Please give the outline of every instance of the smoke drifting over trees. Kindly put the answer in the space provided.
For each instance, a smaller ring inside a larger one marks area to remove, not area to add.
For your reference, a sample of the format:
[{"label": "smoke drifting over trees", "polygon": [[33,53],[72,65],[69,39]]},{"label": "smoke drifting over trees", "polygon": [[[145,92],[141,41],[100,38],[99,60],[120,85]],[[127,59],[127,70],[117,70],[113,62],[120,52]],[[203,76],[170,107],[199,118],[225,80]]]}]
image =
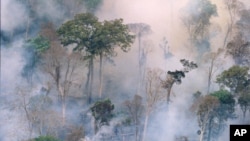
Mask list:
[{"label": "smoke drifting over trees", "polygon": [[250,124],[250,40],[249,36],[250,32],[250,2],[243,0],[225,0],[221,1],[211,0],[136,0],[132,1],[124,0],[42,0],[2,0],[1,5],[1,76],[0,99],[0,141],[26,141],[41,140],[76,141],[121,141],[125,140],[146,141],[201,141],[228,140],[229,134],[228,129],[230,124]]}]

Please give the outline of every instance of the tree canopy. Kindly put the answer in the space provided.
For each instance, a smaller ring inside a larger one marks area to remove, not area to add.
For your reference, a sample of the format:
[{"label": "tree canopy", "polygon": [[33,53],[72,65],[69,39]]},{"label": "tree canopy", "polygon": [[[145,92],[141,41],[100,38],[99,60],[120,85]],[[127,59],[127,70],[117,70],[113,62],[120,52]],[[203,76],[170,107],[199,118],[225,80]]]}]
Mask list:
[{"label": "tree canopy", "polygon": [[235,94],[241,91],[249,85],[249,76],[248,74],[249,68],[247,67],[233,66],[227,70],[223,71],[221,74],[217,76],[217,83],[218,83],[222,86],[224,86],[230,89]]}]

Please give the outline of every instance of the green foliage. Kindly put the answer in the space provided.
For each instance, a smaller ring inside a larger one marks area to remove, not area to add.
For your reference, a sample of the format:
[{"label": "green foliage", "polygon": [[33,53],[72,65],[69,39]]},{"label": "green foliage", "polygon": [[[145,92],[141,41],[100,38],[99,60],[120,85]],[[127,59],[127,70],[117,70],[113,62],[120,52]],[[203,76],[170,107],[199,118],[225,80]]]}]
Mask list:
[{"label": "green foliage", "polygon": [[232,119],[235,118],[235,113],[234,115],[235,109],[235,101],[233,95],[228,91],[224,90],[220,90],[214,92],[209,95],[203,96],[199,96],[199,97],[192,107],[193,108],[198,108],[196,111],[199,125],[204,136],[209,139],[218,137],[222,132],[225,126],[225,124],[228,119]]},{"label": "green foliage", "polygon": [[59,141],[61,140],[54,138],[56,137],[50,136],[41,136],[36,138],[32,141]]},{"label": "green foliage", "polygon": [[243,113],[243,117],[245,118],[247,110],[249,110],[250,113],[250,85],[247,89],[246,87],[246,90],[242,91],[238,99],[238,104],[239,104],[241,109]]},{"label": "green foliage", "polygon": [[48,39],[44,38],[44,37],[39,35],[39,36],[36,37],[27,41],[24,47],[29,53],[28,55],[24,55],[28,57],[27,62],[24,67],[22,71],[22,76],[23,76],[28,79],[27,80],[31,82],[32,78],[32,76],[37,66],[40,61],[41,57],[42,52],[43,53],[50,48],[50,43]]},{"label": "green foliage", "polygon": [[106,56],[108,55],[115,56],[114,47],[117,46],[121,47],[122,51],[126,52],[128,51],[130,46],[133,42],[134,36],[132,35],[130,35],[127,25],[124,25],[122,19],[114,19],[116,20],[108,21],[104,21],[100,26],[99,24],[98,29],[96,32],[96,38],[95,36],[94,41],[97,45],[96,44],[95,48],[91,48],[91,50],[96,50],[97,54],[99,54],[103,52]]},{"label": "green foliage", "polygon": [[214,109],[214,113],[212,118],[211,116],[211,119],[209,123],[209,129],[208,138],[215,138],[219,136],[223,131],[226,125],[227,120],[230,119],[236,118],[235,113],[235,101],[233,95],[229,92],[225,90],[218,90],[220,91],[216,91],[210,95],[220,100],[219,101],[219,105],[218,107]]},{"label": "green foliage", "polygon": [[218,91],[217,91],[211,94],[213,96],[217,97],[220,101],[222,104],[234,104],[235,100],[234,102],[233,96],[229,91],[225,90],[220,90]]},{"label": "green foliage", "polygon": [[109,122],[113,116],[112,111],[114,110],[114,106],[109,99],[104,100],[95,102],[95,104],[90,108],[92,113],[92,115],[99,124],[100,126],[103,125],[108,125],[109,123]]},{"label": "green foliage", "polygon": [[250,95],[248,94],[243,94],[238,98],[238,102],[241,107],[241,108],[246,107],[250,107]]},{"label": "green foliage", "polygon": [[[62,25],[57,31],[60,36],[61,43],[65,46],[72,44],[76,44],[76,47],[73,49],[76,50],[81,51],[91,47],[94,46],[93,40],[94,34],[96,30],[97,26],[97,24],[101,24],[98,22],[98,18],[93,15],[89,13],[85,13],[83,14],[79,14],[75,15],[74,19],[67,22],[63,24]],[[95,52],[91,53],[92,54]]]},{"label": "green foliage", "polygon": [[218,98],[220,102],[220,106],[217,110],[217,114],[219,119],[227,121],[226,120],[230,118],[235,118],[235,113],[234,115],[235,107],[235,101],[233,95],[229,92],[225,90],[220,90],[218,91],[217,91],[211,94],[211,95],[216,97]]},{"label": "green foliage", "polygon": [[101,53],[103,53],[107,55],[113,55],[115,54],[114,49],[115,46],[120,46],[123,51],[128,51],[128,48],[131,44],[133,42],[134,36],[130,35],[129,32],[128,27],[122,23],[123,21],[122,19],[118,19],[111,21],[109,21],[99,22],[97,17],[96,17],[90,13],[84,13],[82,14],[77,14],[74,18],[74,19],[67,22],[62,25],[57,31],[61,38],[61,43],[65,46],[75,43],[76,45],[77,46],[73,49],[76,50],[81,51],[83,50],[87,52],[91,55],[98,55]]},{"label": "green foliage", "polygon": [[237,94],[238,93],[246,88],[249,83],[249,78],[248,74],[249,68],[247,67],[234,66],[224,71],[219,75],[217,77],[217,84],[218,82],[221,86],[225,86],[229,88],[232,92]]},{"label": "green foliage", "polygon": [[32,39],[28,40],[29,45],[30,44],[28,47],[33,48],[35,53],[40,54],[44,52],[50,48],[50,44],[49,40],[40,35]]}]

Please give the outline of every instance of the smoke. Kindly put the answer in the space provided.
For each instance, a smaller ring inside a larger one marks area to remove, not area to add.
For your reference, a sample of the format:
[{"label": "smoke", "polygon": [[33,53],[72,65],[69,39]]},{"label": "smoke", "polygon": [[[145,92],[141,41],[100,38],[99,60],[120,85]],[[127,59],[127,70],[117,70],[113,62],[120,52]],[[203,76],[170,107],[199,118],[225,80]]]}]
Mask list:
[{"label": "smoke", "polygon": [[1,30],[9,32],[13,32],[13,30],[14,30],[21,27],[25,24],[27,16],[25,7],[18,1],[14,0],[3,0],[5,1],[1,1]]},{"label": "smoke", "polygon": [[[187,5],[190,0],[180,0],[176,1],[172,0],[134,0],[130,1],[126,0],[104,0],[102,4],[95,14],[102,20],[112,20],[118,18],[122,18],[126,24],[133,23],[144,23],[149,24],[153,32],[152,34],[142,37],[142,43],[143,47],[149,46],[149,51],[147,55],[147,61],[146,68],[159,68],[165,71],[181,70],[182,66],[179,60],[184,58],[195,62],[199,62],[198,69],[192,71],[187,74],[180,85],[174,85],[172,94],[170,107],[166,108],[165,104],[160,105],[149,117],[149,125],[147,133],[147,140],[154,140],[161,141],[168,140],[170,141],[182,136],[186,136],[191,140],[197,140],[198,136],[196,132],[199,130],[196,118],[187,114],[192,103],[192,94],[197,91],[201,91],[205,95],[207,91],[208,71],[209,63],[201,61],[204,58],[196,58],[197,52],[193,47],[188,47],[188,34],[182,20],[184,8],[192,9],[196,9],[197,5]],[[104,64],[104,97],[109,97],[119,110],[121,103],[131,98],[136,94],[138,74],[138,40],[136,39],[129,52],[124,53],[117,48],[117,56],[113,58],[114,64],[107,61]],[[20,75],[28,57],[23,55],[28,53],[23,50],[24,39],[20,39],[13,35],[13,42],[7,46],[1,46],[1,98],[7,101],[12,98],[15,88],[27,83]],[[1,31],[12,33],[16,30],[20,29],[25,29],[30,14],[24,5],[16,0],[3,0],[1,7]],[[6,141],[15,140],[19,138],[27,138],[26,133],[20,131],[27,129],[27,123],[24,122],[23,111],[19,112],[6,109],[6,105],[0,105],[2,116],[0,119],[0,140]],[[211,18],[211,25],[210,32],[211,42],[210,41],[211,51],[215,51],[223,45],[223,39],[224,39],[229,16],[224,7],[222,1],[213,0],[212,2],[217,5],[218,16]],[[56,1],[52,0],[40,1],[35,12],[38,17],[33,18],[41,20],[45,19],[59,25],[65,21],[72,18],[67,15],[65,9],[57,5]],[[67,114],[67,119],[72,122],[79,123],[78,115],[81,110],[78,106],[83,106],[83,109],[89,109],[83,103],[73,106],[77,103],[73,100],[68,105],[70,110]],[[211,91],[218,90],[219,87],[214,83],[215,76],[231,66],[233,62],[231,58],[220,56],[222,61],[221,65],[217,68],[212,81]],[[101,128],[99,133],[93,137],[93,140],[101,134],[113,134],[114,127],[121,122],[121,118],[116,118],[111,121],[110,126],[105,126]],[[160,45],[164,37],[167,41],[167,46],[172,56],[168,58],[164,58],[164,53]],[[95,81],[93,93],[97,93],[98,83],[98,61],[95,67]],[[77,13],[81,11],[85,11],[85,8],[75,10],[71,4],[72,13]],[[228,139],[226,131],[219,140]],[[39,31],[39,26],[33,26],[35,32]],[[36,25],[35,21],[31,21],[31,25]],[[55,89],[51,93],[55,94]],[[88,131],[93,129],[84,129]],[[184,14],[192,14],[188,12]],[[247,1],[244,2],[249,5]]]}]

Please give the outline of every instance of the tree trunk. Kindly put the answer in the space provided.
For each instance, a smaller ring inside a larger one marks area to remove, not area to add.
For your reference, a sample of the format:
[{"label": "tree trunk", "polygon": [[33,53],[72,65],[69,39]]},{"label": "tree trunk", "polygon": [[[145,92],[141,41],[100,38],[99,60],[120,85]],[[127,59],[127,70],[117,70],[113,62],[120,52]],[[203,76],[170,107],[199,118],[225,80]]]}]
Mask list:
[{"label": "tree trunk", "polygon": [[65,95],[62,99],[62,119],[63,127],[65,125],[66,117],[66,102]]},{"label": "tree trunk", "polygon": [[91,64],[89,59],[89,61],[88,64],[89,62],[88,67],[87,80],[85,85],[84,94],[86,91],[88,99],[88,101],[89,105],[90,104],[89,91],[89,86],[91,71]]},{"label": "tree trunk", "polygon": [[150,113],[147,113],[145,119],[144,123],[144,127],[143,134],[142,141],[146,141],[145,140],[147,129],[148,122],[149,114]]},{"label": "tree trunk", "polygon": [[[30,14],[32,13],[29,12],[27,19],[26,25],[25,38],[26,42],[28,39],[30,26],[31,20]],[[29,9],[30,10],[31,10],[31,4],[30,0],[26,0],[26,3]]]},{"label": "tree trunk", "polygon": [[57,86],[57,88],[59,93],[61,105],[62,115],[62,125],[65,125],[65,117],[66,119],[65,115],[65,110],[66,112],[65,108],[66,110],[65,99],[65,94],[63,88],[59,83]]},{"label": "tree trunk", "polygon": [[211,133],[212,127],[211,122],[212,124],[212,118],[209,119],[208,128],[208,134],[207,141],[210,141],[211,137]]},{"label": "tree trunk", "polygon": [[245,119],[246,116],[247,108],[245,105],[244,107],[241,108],[243,109],[241,109],[243,113],[243,122],[245,122],[246,117]]},{"label": "tree trunk", "polygon": [[223,44],[223,47],[224,49],[227,43],[229,37],[230,40],[232,32],[232,31],[234,20],[233,19],[232,10],[228,4],[228,10],[230,18],[230,23],[228,24],[228,28],[225,36]]},{"label": "tree trunk", "polygon": [[99,76],[99,82],[100,80],[99,84],[100,82],[99,89],[99,97],[101,98],[102,97],[102,93],[103,81],[102,83],[103,79],[103,53],[100,53],[100,63]]},{"label": "tree trunk", "polygon": [[205,124],[203,128],[201,129],[201,133],[199,141],[204,141],[204,137],[206,129],[206,127],[207,123],[203,123]]},{"label": "tree trunk", "polygon": [[97,134],[99,127],[98,129],[98,124],[95,118],[94,123],[94,133]]},{"label": "tree trunk", "polygon": [[211,93],[210,92],[211,83],[213,71],[214,63],[214,58],[212,58],[211,65],[209,68],[208,77],[208,83],[207,94]]},{"label": "tree trunk", "polygon": [[173,83],[171,83],[167,91],[167,107],[169,105],[170,101],[171,90],[173,86]]},{"label": "tree trunk", "polygon": [[28,112],[25,96],[23,99],[24,104],[24,108],[27,120],[28,120],[29,136],[29,138],[31,138],[33,130],[32,125],[32,124],[29,112]]},{"label": "tree trunk", "polygon": [[91,104],[92,100],[92,92],[93,78],[93,70],[94,68],[93,63],[93,59],[94,59],[91,55],[91,58],[89,60],[88,68],[87,81],[85,86],[85,90],[87,94],[88,98],[88,104]]},{"label": "tree trunk", "polygon": [[230,25],[228,25],[228,27],[224,40],[223,45],[223,47],[224,49],[227,43],[228,38],[230,33]]},{"label": "tree trunk", "polygon": [[138,127],[137,123],[136,126],[136,132],[135,130],[136,141],[140,141],[139,140]]},{"label": "tree trunk", "polygon": [[137,118],[136,116],[135,125],[135,141],[138,141],[139,140],[138,135],[138,125]]},{"label": "tree trunk", "polygon": [[138,57],[139,63],[138,61],[139,69],[138,79],[137,94],[141,95],[140,94],[141,84],[141,68],[142,70],[141,66],[142,68],[141,61],[141,33],[138,33],[138,46],[139,50],[138,53]]},{"label": "tree trunk", "polygon": [[203,141],[205,131],[203,130],[201,130],[201,133],[199,141]]},{"label": "tree trunk", "polygon": [[89,93],[89,104],[92,103],[92,89],[93,85],[94,71],[94,61],[93,63],[94,57],[91,57],[90,64],[90,68],[91,66],[90,71],[90,80]]}]

